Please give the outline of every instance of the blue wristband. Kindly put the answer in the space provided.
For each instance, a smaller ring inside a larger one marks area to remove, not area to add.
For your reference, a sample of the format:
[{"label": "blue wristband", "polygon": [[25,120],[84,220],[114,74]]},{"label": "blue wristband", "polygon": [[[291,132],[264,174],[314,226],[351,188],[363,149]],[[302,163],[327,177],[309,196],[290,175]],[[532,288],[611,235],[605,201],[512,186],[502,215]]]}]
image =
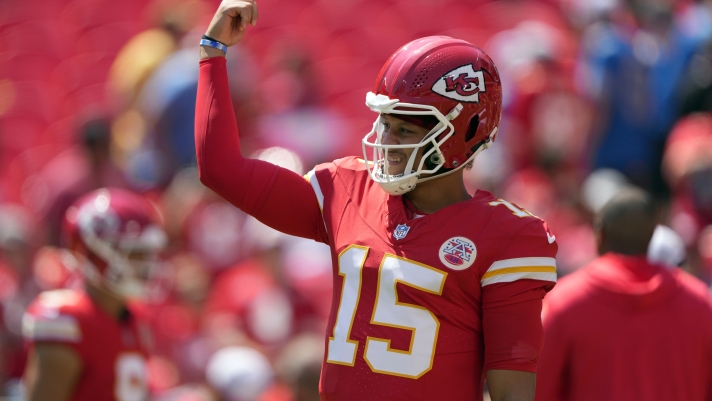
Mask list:
[{"label": "blue wristband", "polygon": [[201,39],[200,44],[202,46],[207,46],[215,48],[227,53],[227,46],[219,42],[211,40],[205,39]]}]

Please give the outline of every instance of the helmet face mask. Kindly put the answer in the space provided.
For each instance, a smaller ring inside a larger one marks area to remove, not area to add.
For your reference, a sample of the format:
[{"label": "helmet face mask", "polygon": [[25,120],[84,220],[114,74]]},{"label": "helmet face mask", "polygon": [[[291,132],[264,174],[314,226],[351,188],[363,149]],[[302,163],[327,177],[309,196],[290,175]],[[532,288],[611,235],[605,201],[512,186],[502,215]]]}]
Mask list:
[{"label": "helmet face mask", "polygon": [[[438,119],[438,124],[428,132],[420,142],[415,144],[387,145],[383,143],[385,131],[380,114],[374,123],[372,130],[362,139],[362,145],[365,161],[373,160],[373,164],[368,164],[370,177],[377,182],[389,193],[393,195],[398,195],[412,190],[417,182],[421,182],[424,174],[432,175],[438,172],[442,167],[442,163],[437,163],[432,167],[426,167],[426,161],[431,158],[436,158],[441,162],[444,158],[439,146],[446,141],[454,132],[452,125],[439,111],[431,106],[395,102],[392,106],[381,107],[368,100],[372,100],[376,95],[369,91],[367,102],[373,111],[378,111],[382,114],[390,114],[397,118],[401,115],[407,115],[416,116],[429,115]],[[412,149],[404,171],[397,174],[391,174],[387,160],[389,151],[395,149]],[[415,163],[420,149],[423,149],[423,153],[417,165]],[[372,149],[372,160],[368,156],[368,148]]]},{"label": "helmet face mask", "polygon": [[[362,146],[371,179],[379,183],[386,192],[392,195],[401,195],[414,189],[417,183],[441,177],[459,170],[473,160],[478,153],[491,145],[495,138],[501,113],[502,95],[498,72],[490,58],[481,50],[464,41],[442,36],[424,38],[408,43],[391,56],[381,71],[373,90],[367,94],[366,103],[370,109],[381,114],[434,117],[438,122],[419,144],[397,145],[387,145],[383,143],[384,131],[377,118],[372,129],[362,140]],[[401,174],[391,174],[388,170],[388,152],[395,149],[413,149],[405,169]],[[418,152],[422,147],[423,153],[419,163],[415,163]],[[373,155],[369,159],[369,147]]]},{"label": "helmet face mask", "polygon": [[143,251],[135,252],[122,250],[117,252],[108,260],[102,276],[102,284],[114,292],[124,297],[146,300],[159,298],[160,293],[159,283],[165,282],[165,268],[162,266],[156,251]]}]

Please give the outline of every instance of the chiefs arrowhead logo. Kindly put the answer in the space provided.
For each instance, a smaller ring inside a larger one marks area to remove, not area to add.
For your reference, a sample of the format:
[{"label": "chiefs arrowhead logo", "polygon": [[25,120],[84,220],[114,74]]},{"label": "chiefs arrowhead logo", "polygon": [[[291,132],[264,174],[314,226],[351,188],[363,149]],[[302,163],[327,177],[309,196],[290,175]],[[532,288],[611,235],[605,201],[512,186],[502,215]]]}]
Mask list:
[{"label": "chiefs arrowhead logo", "polygon": [[483,70],[475,71],[471,63],[457,68],[447,73],[434,83],[432,91],[445,97],[463,102],[479,103],[479,93],[486,90]]}]

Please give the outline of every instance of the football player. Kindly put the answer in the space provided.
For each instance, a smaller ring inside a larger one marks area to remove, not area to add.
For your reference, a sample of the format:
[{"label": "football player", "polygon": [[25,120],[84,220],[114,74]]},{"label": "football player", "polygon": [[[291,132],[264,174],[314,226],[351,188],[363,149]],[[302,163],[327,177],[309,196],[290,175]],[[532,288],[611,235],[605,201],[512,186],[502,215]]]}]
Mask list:
[{"label": "football player", "polygon": [[100,189],[85,195],[65,212],[64,233],[68,243],[67,263],[81,270],[85,283],[83,291],[67,289],[43,292],[29,307],[23,320],[23,333],[30,346],[28,362],[24,377],[28,401],[88,401],[93,400],[130,401],[142,401],[148,398],[147,386],[146,353],[151,338],[145,327],[138,322],[128,302],[130,298],[146,298],[152,290],[148,283],[159,276],[157,253],[166,244],[166,236],[159,223],[154,206],[139,195],[120,189]]},{"label": "football player", "polygon": [[556,283],[556,240],[543,221],[518,206],[482,190],[469,195],[463,183],[463,168],[495,141],[502,107],[502,89],[497,69],[486,53],[467,42],[439,35],[411,41],[393,54],[383,67],[365,101],[377,115],[373,128],[363,139],[364,159],[349,157],[315,167],[305,178],[266,162],[241,157],[240,143],[230,96],[224,55],[228,47],[238,43],[259,17],[255,1],[223,0],[201,41],[201,57],[196,122],[197,157],[202,182],[241,209],[280,231],[327,243],[332,249],[334,290],[320,384],[321,398],[328,401],[387,400],[481,400],[485,377],[493,400],[534,400],[536,362],[542,342],[541,307],[543,297]]}]

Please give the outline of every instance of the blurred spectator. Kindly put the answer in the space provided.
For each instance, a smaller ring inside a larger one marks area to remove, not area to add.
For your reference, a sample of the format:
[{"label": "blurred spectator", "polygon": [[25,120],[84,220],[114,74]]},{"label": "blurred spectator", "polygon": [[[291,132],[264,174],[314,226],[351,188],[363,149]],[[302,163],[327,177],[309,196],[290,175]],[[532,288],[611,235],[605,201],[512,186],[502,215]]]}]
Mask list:
[{"label": "blurred spectator", "polygon": [[592,213],[597,213],[617,194],[631,186],[628,180],[623,174],[616,170],[603,168],[593,171],[583,182],[581,188],[583,202]]},{"label": "blurred spectator", "polygon": [[627,175],[633,183],[660,194],[666,192],[659,172],[663,145],[668,133],[679,113],[679,90],[683,75],[695,50],[696,41],[682,32],[681,27],[674,21],[672,4],[662,0],[653,2],[634,0],[629,0],[628,5],[634,19],[630,21],[619,19],[599,22],[588,28],[582,38],[583,56],[580,81],[585,90],[595,101],[598,107],[597,124],[599,133],[595,141],[592,163],[594,168],[608,167],[616,169]]},{"label": "blurred spectator", "polygon": [[526,168],[536,164],[551,174],[574,172],[583,167],[582,157],[587,145],[592,116],[591,106],[575,89],[573,83],[573,72],[570,63],[572,45],[567,31],[537,20],[526,20],[512,28],[495,34],[487,45],[492,48],[501,73],[515,84],[507,89],[505,117],[507,124],[500,142],[511,151],[515,169]]},{"label": "blurred spectator", "polygon": [[255,247],[251,253],[251,257],[223,272],[215,279],[206,306],[205,319],[216,319],[226,314],[235,317],[235,329],[245,331],[253,340],[265,345],[273,346],[284,343],[293,330],[294,313],[293,306],[276,276],[281,270],[281,244],[275,240],[284,237],[281,233],[275,232],[250,217],[250,222],[253,229],[248,231],[253,237],[262,241],[259,248]]},{"label": "blurred spectator", "polygon": [[700,40],[705,40],[712,39],[712,3],[708,0],[695,0],[690,2],[684,10],[680,13],[679,18],[683,30],[689,35]]},{"label": "blurred spectator", "polygon": [[42,177],[51,187],[50,205],[46,214],[46,222],[48,226],[48,244],[56,246],[61,242],[60,234],[61,222],[67,208],[80,196],[94,189],[105,187],[126,187],[127,183],[121,170],[114,162],[111,156],[111,120],[107,117],[93,117],[84,122],[79,131],[81,146],[71,147],[48,162],[42,172]]},{"label": "blurred spectator", "polygon": [[[187,33],[180,44],[181,48],[164,58],[145,80],[138,93],[135,106],[144,120],[146,135],[138,146],[127,150],[127,168],[130,175],[138,184],[151,187],[165,184],[179,169],[195,164],[195,147],[193,134],[199,58],[194,48],[194,43],[199,41],[200,35],[197,30]],[[248,53],[237,48],[230,52],[228,59],[230,69],[239,71],[231,81],[233,100],[240,116],[245,116],[247,124],[245,130],[250,130],[260,112],[254,105],[255,101],[251,90],[255,78],[255,69]]]},{"label": "blurred spectator", "polygon": [[172,296],[155,307],[154,331],[159,342],[158,350],[176,364],[181,381],[191,381],[200,378],[207,362],[207,356],[214,350],[214,345],[207,339],[202,331],[202,319],[204,311],[205,302],[211,289],[211,274],[190,252],[181,252],[168,259],[174,275]]},{"label": "blurred spectator", "polygon": [[304,330],[320,332],[325,329],[331,295],[331,258],[326,247],[308,240],[290,238],[249,217],[244,227],[245,240],[242,245],[250,257],[218,274],[213,283],[206,303],[205,324],[221,331],[223,336],[232,331],[236,334],[244,332],[250,339],[272,350],[282,347],[291,336]]},{"label": "blurred spectator", "polygon": [[[700,46],[700,48],[693,57],[686,73],[682,88],[682,110],[683,114],[690,114],[696,112],[703,112],[712,113],[712,36]],[[712,21],[709,25],[712,26]]]},{"label": "blurred spectator", "polygon": [[[264,105],[266,111],[259,121],[259,139],[262,144],[271,147],[277,146],[293,150],[310,166],[328,159],[327,155],[340,154],[342,149],[353,136],[348,130],[348,125],[343,124],[339,117],[324,107],[319,107],[321,91],[320,77],[316,76],[311,61],[305,52],[289,43],[280,43],[274,47],[273,73],[267,77],[262,87],[265,94]],[[308,129],[308,136],[304,131]]]},{"label": "blurred spectator", "polygon": [[204,17],[205,9],[201,0],[153,0],[149,5],[147,10],[154,27],[139,33],[133,37],[118,51],[110,72],[108,80],[109,86],[115,95],[120,99],[122,104],[130,104],[134,102],[148,78],[164,59],[176,50],[183,35],[195,26]]},{"label": "blurred spectator", "polygon": [[218,395],[218,401],[258,401],[260,397],[269,387],[273,379],[273,370],[267,358],[258,351],[248,347],[234,346],[224,348],[216,352],[210,359],[207,366],[205,375],[207,382],[215,391]]},{"label": "blurred spectator", "polygon": [[187,239],[183,236],[185,232],[189,232],[191,228],[186,222],[190,217],[196,207],[210,198],[211,192],[200,183],[198,176],[197,168],[193,167],[189,167],[181,170],[175,174],[170,184],[165,190],[162,195],[161,203],[165,217],[165,221],[166,231],[170,239],[172,244],[180,249],[185,248]]},{"label": "blurred spectator", "polygon": [[324,341],[320,333],[312,333],[298,336],[291,341],[284,348],[276,363],[276,368],[279,375],[285,382],[289,384],[293,394],[293,401],[320,401],[319,384],[322,360],[324,355]]},{"label": "blurred spectator", "polygon": [[689,115],[675,125],[666,145],[663,162],[664,175],[673,191],[673,198],[670,210],[670,225],[682,238],[686,246],[689,260],[687,265],[693,274],[708,282],[712,279],[712,246],[706,236],[712,226],[712,115],[707,113]]},{"label": "blurred spectator", "polygon": [[197,255],[208,269],[215,272],[228,267],[240,260],[242,249],[242,244],[245,240],[242,233],[245,216],[246,215],[223,200],[212,196],[205,199],[193,209],[185,221],[184,227],[185,247]]},{"label": "blurred spectator", "polygon": [[582,400],[625,400],[638,399],[666,401],[676,399],[707,401],[712,395],[712,363],[708,350],[712,349],[712,304],[707,286],[681,269],[672,269],[647,262],[646,252],[657,223],[658,215],[653,198],[641,190],[629,189],[616,196],[598,213],[596,227],[600,257],[582,269],[562,279],[545,299],[543,318],[545,339],[537,371],[537,401]]}]

